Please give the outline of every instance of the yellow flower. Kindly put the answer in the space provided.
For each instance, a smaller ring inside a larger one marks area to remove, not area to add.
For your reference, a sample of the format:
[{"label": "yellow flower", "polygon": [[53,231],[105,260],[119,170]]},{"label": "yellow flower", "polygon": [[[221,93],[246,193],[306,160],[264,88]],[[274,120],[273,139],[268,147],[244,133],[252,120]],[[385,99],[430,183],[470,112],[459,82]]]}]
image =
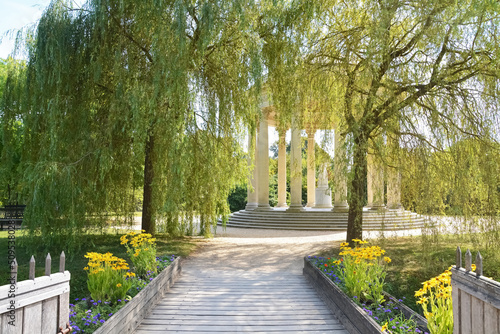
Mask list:
[{"label": "yellow flower", "polygon": [[123,285],[120,283],[119,283],[115,286],[120,287]]},{"label": "yellow flower", "polygon": [[428,301],[429,300],[425,297],[420,298],[417,302],[417,304],[424,304],[422,303],[426,304]]},{"label": "yellow flower", "polygon": [[384,261],[387,263],[390,263],[391,261],[392,260],[388,257],[384,257]]},{"label": "yellow flower", "polygon": [[381,327],[381,331],[386,331],[388,327],[388,322],[387,322]]}]

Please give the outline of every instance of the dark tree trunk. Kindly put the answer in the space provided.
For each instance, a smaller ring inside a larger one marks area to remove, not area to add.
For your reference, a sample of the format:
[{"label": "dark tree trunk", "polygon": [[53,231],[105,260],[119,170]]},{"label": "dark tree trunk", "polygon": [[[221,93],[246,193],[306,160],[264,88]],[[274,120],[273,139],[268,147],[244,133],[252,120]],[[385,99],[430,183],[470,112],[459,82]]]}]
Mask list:
[{"label": "dark tree trunk", "polygon": [[366,191],[365,186],[367,174],[367,158],[368,138],[360,133],[354,141],[353,156],[353,178],[351,182],[351,188],[349,200],[349,209],[347,235],[346,242],[353,246],[352,239],[362,239],[363,207],[366,196]]},{"label": "dark tree trunk", "polygon": [[154,139],[154,135],[149,135],[146,142],[145,151],[144,177],[143,198],[142,223],[142,229],[149,233],[153,235],[155,234],[155,223],[153,215],[153,203],[152,199],[153,191],[154,167],[153,169]]}]

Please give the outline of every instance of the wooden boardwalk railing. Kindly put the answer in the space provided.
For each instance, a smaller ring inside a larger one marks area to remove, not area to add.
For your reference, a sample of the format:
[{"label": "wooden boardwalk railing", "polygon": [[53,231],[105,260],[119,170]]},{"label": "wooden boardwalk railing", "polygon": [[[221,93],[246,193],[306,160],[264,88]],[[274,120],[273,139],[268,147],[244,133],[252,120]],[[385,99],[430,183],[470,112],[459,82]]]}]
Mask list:
[{"label": "wooden boardwalk railing", "polygon": [[69,318],[69,307],[70,275],[69,271],[65,271],[65,256],[62,251],[60,261],[59,272],[51,274],[51,258],[49,253],[45,260],[45,276],[39,277],[35,277],[35,260],[33,256],[30,261],[29,276],[28,280],[17,282],[17,262],[15,259],[11,272],[11,278],[9,284],[0,286],[0,333],[5,334],[56,334],[60,326],[65,328]]},{"label": "wooden boardwalk railing", "polygon": [[452,287],[453,312],[454,322],[454,334],[467,334],[471,333],[480,334],[500,334],[500,283],[482,276],[483,270],[482,257],[478,251],[476,258],[476,272],[472,272],[472,255],[468,249],[465,255],[465,269],[462,265],[462,257],[460,247],[457,248],[456,265],[452,269],[452,275],[451,279]]},{"label": "wooden boardwalk railing", "polygon": [[287,275],[272,273],[216,271],[212,274],[202,274],[183,268],[183,275],[159,303],[149,316],[144,319],[136,332],[137,334],[164,333],[238,333],[306,333],[311,334],[320,333],[349,334],[332,314],[302,275]]}]

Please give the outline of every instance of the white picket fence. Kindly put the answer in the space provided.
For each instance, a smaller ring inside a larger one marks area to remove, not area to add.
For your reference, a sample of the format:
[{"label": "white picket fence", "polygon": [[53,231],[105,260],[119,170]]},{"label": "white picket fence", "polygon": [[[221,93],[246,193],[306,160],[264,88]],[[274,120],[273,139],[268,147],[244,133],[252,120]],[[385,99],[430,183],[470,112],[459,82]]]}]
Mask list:
[{"label": "white picket fence", "polygon": [[59,272],[51,274],[51,261],[50,254],[48,254],[45,263],[45,275],[41,277],[35,277],[35,260],[33,256],[30,261],[29,279],[17,283],[17,262],[15,262],[12,271],[10,284],[0,286],[0,333],[5,334],[55,334],[61,331],[62,328],[66,329],[69,318],[69,309],[70,275],[69,271],[65,271],[65,256],[63,251],[60,259]]},{"label": "white picket fence", "polygon": [[468,249],[465,255],[465,269],[462,265],[462,256],[460,247],[457,247],[456,264],[452,269],[452,275],[451,279],[454,323],[454,334],[500,334],[500,283],[483,276],[483,270],[482,257],[478,251],[476,258],[476,271],[472,273],[472,255]]}]

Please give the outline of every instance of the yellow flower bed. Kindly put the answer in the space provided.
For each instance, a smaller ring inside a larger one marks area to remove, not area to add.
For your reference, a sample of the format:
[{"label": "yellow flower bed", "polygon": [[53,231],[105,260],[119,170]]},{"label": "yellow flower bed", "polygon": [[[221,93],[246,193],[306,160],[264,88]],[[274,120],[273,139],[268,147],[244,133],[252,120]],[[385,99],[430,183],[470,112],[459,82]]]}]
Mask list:
[{"label": "yellow flower bed", "polygon": [[366,246],[367,242],[357,239],[353,239],[356,245],[354,248],[349,247],[348,243],[342,243],[340,255],[342,256],[342,262],[344,267],[341,276],[344,281],[347,292],[351,297],[356,297],[368,301],[372,301],[379,304],[384,301],[383,292],[383,287],[386,274],[384,264],[392,262],[389,257],[382,258],[386,251],[377,246]]},{"label": "yellow flower bed", "polygon": [[156,239],[152,237],[152,235],[142,230],[141,233],[137,232],[130,232],[120,238],[121,244],[125,246],[127,250],[127,253],[130,257],[137,275],[145,277],[149,273],[157,273],[156,258]]},{"label": "yellow flower bed", "polygon": [[98,300],[114,302],[120,299],[124,299],[128,290],[129,290],[132,284],[128,278],[136,276],[135,274],[127,271],[129,267],[125,260],[117,257],[110,253],[103,253],[89,252],[84,256],[89,259],[87,266],[84,269],[88,274],[87,284],[93,300],[99,301]]},{"label": "yellow flower bed", "polygon": [[[423,287],[419,290],[415,292],[415,297],[420,297],[417,303],[422,306],[424,315],[428,322],[428,328],[431,334],[453,334],[453,312],[452,299],[451,272],[450,267],[445,272],[423,283]],[[473,263],[472,267],[472,271],[475,271],[476,267]]]}]

